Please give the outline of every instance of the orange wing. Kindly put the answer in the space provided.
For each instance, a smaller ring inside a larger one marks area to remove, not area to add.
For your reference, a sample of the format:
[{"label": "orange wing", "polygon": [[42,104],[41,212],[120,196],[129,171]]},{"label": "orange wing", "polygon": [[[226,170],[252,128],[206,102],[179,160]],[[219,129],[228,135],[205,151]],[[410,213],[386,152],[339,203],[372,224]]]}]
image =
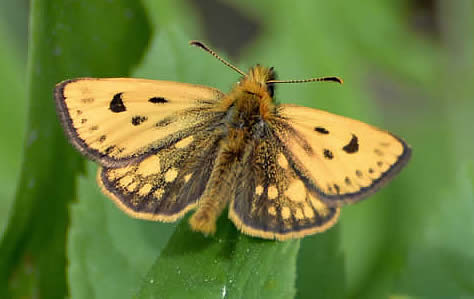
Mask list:
[{"label": "orange wing", "polygon": [[342,204],[355,202],[371,194],[400,171],[410,158],[411,149],[403,140],[386,131],[381,130],[362,122],[315,109],[293,105],[281,105],[280,115],[281,119],[276,123],[278,137],[286,149],[286,154],[288,159],[307,186],[321,199],[331,206],[338,206]]},{"label": "orange wing", "polygon": [[103,79],[83,78],[64,81],[57,85],[55,91],[55,98],[58,112],[66,132],[74,146],[88,157],[107,167],[118,167],[128,164],[131,160],[152,150],[157,150],[188,136],[200,128],[207,128],[218,118],[212,110],[215,104],[223,95],[219,90],[203,86],[168,81],[122,78],[107,78]]}]

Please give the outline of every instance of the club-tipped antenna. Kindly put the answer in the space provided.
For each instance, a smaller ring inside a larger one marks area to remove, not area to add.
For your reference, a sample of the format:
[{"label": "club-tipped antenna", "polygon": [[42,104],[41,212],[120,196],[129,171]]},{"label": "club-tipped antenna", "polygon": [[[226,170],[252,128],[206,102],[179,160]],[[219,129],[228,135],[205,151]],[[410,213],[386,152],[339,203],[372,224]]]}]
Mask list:
[{"label": "club-tipped antenna", "polygon": [[313,82],[324,81],[335,82],[341,84],[343,84],[343,79],[339,77],[335,76],[330,76],[332,77],[324,77],[314,78],[299,80],[270,80],[266,82],[267,84],[270,83],[274,84],[275,83],[302,83]]},{"label": "club-tipped antenna", "polygon": [[237,72],[246,77],[247,77],[247,74],[246,74],[235,66],[228,62],[222,58],[215,52],[206,45],[203,42],[193,40],[189,42],[189,44],[200,48],[204,50],[209,53],[220,61],[224,64],[232,69]]}]

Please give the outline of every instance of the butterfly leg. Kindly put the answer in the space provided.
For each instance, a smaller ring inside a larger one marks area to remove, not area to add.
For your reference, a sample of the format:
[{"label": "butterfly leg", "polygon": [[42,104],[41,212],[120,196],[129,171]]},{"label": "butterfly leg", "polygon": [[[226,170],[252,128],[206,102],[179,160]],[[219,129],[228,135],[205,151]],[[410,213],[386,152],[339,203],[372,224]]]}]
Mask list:
[{"label": "butterfly leg", "polygon": [[192,216],[189,221],[191,228],[195,231],[199,231],[207,235],[215,233],[216,229],[216,221],[230,200],[233,195],[238,177],[242,170],[243,161],[248,158],[251,148],[245,140],[245,132],[240,129],[232,129],[227,137],[221,142],[220,149],[217,156],[216,162],[205,190],[201,198],[198,203],[198,209]]}]

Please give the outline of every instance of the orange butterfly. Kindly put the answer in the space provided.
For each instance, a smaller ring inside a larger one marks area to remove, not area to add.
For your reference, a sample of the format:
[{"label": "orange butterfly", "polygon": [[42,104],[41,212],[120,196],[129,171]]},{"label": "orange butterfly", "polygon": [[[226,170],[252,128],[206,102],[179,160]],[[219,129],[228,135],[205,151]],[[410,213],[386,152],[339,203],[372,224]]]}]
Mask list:
[{"label": "orange butterfly", "polygon": [[326,230],[337,222],[340,206],[358,201],[371,194],[397,174],[410,158],[411,148],[400,138],[364,123],[323,111],[294,105],[277,105],[273,98],[275,84],[320,81],[343,82],[337,77],[329,77],[283,81],[276,80],[274,69],[256,65],[246,74],[220,57],[201,42],[191,41],[192,45],[200,47],[243,76],[230,93],[225,94],[214,88],[177,82],[122,78],[82,78],[63,81],[56,86],[55,95],[57,110],[70,141],[79,151],[102,166],[98,172],[98,181],[103,191],[122,209],[133,217],[167,222],[176,220],[192,209],[197,209],[189,221],[193,230],[212,235],[216,229],[216,220],[228,205],[229,218],[243,233],[264,238],[283,240],[301,237]]}]

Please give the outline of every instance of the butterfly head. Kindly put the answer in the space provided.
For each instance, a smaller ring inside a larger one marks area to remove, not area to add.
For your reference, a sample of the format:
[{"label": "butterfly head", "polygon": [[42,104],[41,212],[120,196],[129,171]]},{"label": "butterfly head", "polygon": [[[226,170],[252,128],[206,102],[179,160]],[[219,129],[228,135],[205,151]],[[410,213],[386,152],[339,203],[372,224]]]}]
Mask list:
[{"label": "butterfly head", "polygon": [[275,84],[267,82],[276,79],[276,75],[275,70],[271,67],[266,67],[258,64],[250,69],[248,75],[243,76],[239,81],[239,85],[242,89],[246,90],[250,93],[256,93],[262,96],[267,95],[272,99],[275,91]]},{"label": "butterfly head", "polygon": [[275,71],[273,67],[265,67],[258,64],[249,70],[248,76],[241,79],[243,80],[247,80],[255,84],[266,88],[265,89],[272,98],[275,91],[275,84],[271,83],[268,83],[268,81],[276,79],[276,75]]}]

